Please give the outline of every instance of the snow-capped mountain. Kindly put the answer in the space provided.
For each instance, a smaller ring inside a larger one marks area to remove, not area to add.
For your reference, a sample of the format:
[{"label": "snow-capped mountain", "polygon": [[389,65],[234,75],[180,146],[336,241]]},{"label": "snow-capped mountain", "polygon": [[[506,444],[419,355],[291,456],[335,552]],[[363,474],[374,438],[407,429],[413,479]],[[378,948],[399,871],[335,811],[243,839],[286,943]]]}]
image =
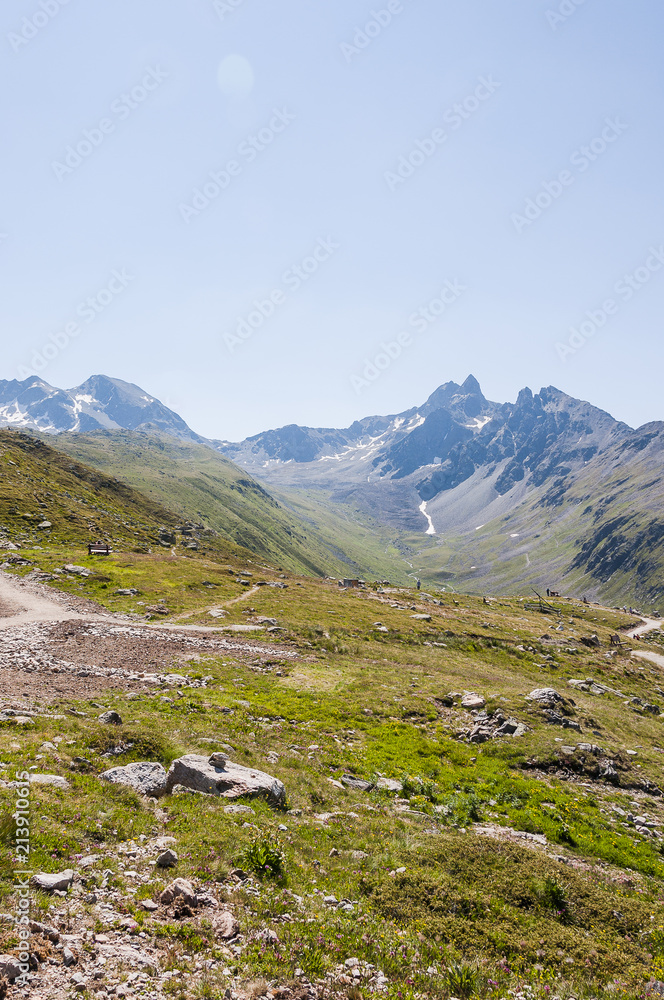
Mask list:
[{"label": "snow-capped mountain", "polygon": [[86,432],[97,430],[137,429],[146,425],[188,440],[201,440],[176,413],[136,385],[102,375],[94,375],[79,386],[69,390],[55,388],[36,376],[20,381],[0,381],[0,425],[20,430],[32,429],[47,433]]},{"label": "snow-capped mountain", "polygon": [[241,443],[217,442],[218,447],[235,462],[275,486],[317,486],[331,491],[336,501],[353,503],[396,527],[432,533],[466,524],[480,513],[487,520],[513,505],[530,488],[583,467],[588,460],[628,434],[630,429],[603,411],[548,386],[535,396],[528,388],[521,391],[516,402],[501,404],[486,400],[476,379],[470,375],[462,385],[450,381],[437,389],[423,405],[392,416],[364,418],[343,430],[305,428],[293,425],[251,437]]}]

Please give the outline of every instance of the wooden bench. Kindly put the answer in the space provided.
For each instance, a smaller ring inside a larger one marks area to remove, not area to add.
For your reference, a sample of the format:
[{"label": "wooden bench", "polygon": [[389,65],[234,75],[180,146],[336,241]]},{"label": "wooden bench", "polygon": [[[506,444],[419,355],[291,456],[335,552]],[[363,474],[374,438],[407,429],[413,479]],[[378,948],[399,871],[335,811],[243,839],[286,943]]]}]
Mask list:
[{"label": "wooden bench", "polygon": [[88,543],[88,555],[108,555],[112,552],[110,546],[106,543],[96,542],[98,543]]}]

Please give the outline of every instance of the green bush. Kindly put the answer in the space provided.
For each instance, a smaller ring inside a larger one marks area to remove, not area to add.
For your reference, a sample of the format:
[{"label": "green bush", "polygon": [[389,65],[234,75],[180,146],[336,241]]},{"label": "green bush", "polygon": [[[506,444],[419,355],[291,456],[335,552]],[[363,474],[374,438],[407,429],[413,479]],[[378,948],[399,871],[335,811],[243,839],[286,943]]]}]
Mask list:
[{"label": "green bush", "polygon": [[270,878],[281,879],[285,876],[286,858],[278,843],[274,838],[263,835],[258,835],[245,850],[241,857],[241,862],[244,867],[255,874],[260,878]]}]

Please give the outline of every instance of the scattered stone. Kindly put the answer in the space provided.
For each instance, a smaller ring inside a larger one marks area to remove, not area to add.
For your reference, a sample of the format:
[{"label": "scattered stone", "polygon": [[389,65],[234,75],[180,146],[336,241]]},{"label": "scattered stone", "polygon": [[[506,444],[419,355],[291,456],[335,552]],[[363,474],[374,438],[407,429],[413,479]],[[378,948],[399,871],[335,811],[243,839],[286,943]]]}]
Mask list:
[{"label": "scattered stone", "polygon": [[122,725],[123,721],[119,713],[113,710],[102,713],[99,717],[99,719],[102,723],[112,725]]},{"label": "scattered stone", "polygon": [[175,851],[169,848],[160,855],[157,859],[157,865],[162,868],[174,867],[179,862],[179,856]]},{"label": "scattered stone", "polygon": [[163,890],[160,896],[160,902],[164,905],[169,905],[177,898],[181,898],[185,904],[193,908],[197,908],[198,902],[192,883],[182,878],[177,878],[168,886]]},{"label": "scattered stone", "polygon": [[432,616],[428,614],[415,614],[410,616],[412,620],[416,620],[428,622],[432,621]]},{"label": "scattered stone", "polygon": [[5,978],[10,981],[14,980],[21,975],[21,970],[19,962],[14,956],[5,954],[6,955],[0,955],[0,978]]},{"label": "scattered stone", "polygon": [[48,893],[56,891],[67,891],[73,883],[74,872],[71,868],[61,873],[37,873],[30,878],[30,885],[34,888],[36,888]]},{"label": "scattered stone", "polygon": [[468,710],[478,710],[484,708],[486,703],[485,699],[480,695],[473,692],[468,692],[463,695],[461,699],[461,706]]},{"label": "scattered stone", "polygon": [[115,595],[120,596],[127,596],[129,597],[134,596],[138,596],[140,592],[138,589],[132,588],[122,588],[115,591]]},{"label": "scattered stone", "polygon": [[232,804],[224,807],[224,813],[230,815],[239,815],[244,814],[251,815],[255,815],[255,811],[251,807],[240,804]]},{"label": "scattered stone", "polygon": [[88,577],[91,575],[91,571],[85,567],[83,567],[71,564],[68,564],[63,567],[66,572],[75,575],[83,577]]},{"label": "scattered stone", "polygon": [[580,724],[575,721],[563,716],[552,710],[545,710],[544,713],[545,720],[550,724],[560,726],[565,729],[571,729],[577,732],[582,732]]},{"label": "scattered stone", "polygon": [[528,732],[528,727],[513,717],[507,718],[499,709],[489,715],[485,712],[474,712],[474,725],[470,730],[459,733],[458,738],[466,739],[473,744],[481,744],[495,738],[510,737],[518,738]]},{"label": "scattered stone", "polygon": [[115,784],[125,785],[132,788],[140,794],[152,797],[158,797],[166,793],[167,775],[165,770],[161,764],[150,762],[138,762],[130,764],[112,768],[103,772],[99,775],[100,779]]},{"label": "scattered stone", "polygon": [[624,697],[621,692],[617,690],[595,681],[591,678],[584,679],[569,679],[568,684],[577,690],[579,690],[597,695],[610,694],[620,697]]},{"label": "scattered stone", "polygon": [[146,899],[141,901],[141,905],[144,910],[148,912],[153,912],[158,910],[158,904],[154,900]]},{"label": "scattered stone", "polygon": [[372,783],[348,774],[344,774],[340,780],[344,787],[366,792],[370,791],[375,787]]},{"label": "scattered stone", "polygon": [[64,965],[68,967],[77,963],[77,958],[73,951],[69,947],[65,946],[62,952],[62,956]]},{"label": "scattered stone", "polygon": [[233,938],[240,932],[239,923],[231,912],[223,909],[220,913],[214,914],[211,921],[216,937],[226,940]]},{"label": "scattered stone", "polygon": [[60,937],[59,932],[55,927],[35,921],[30,921],[29,926],[32,933],[36,935],[40,934],[54,943],[58,943]]},{"label": "scattered stone", "polygon": [[[286,794],[285,787],[279,779],[258,770],[242,766],[227,759],[225,754],[213,754],[210,759],[193,753],[173,761],[166,778],[166,790],[170,791],[178,784],[194,791],[235,799],[243,796],[266,798],[270,804],[281,805],[285,802]],[[213,759],[220,760],[219,764],[210,763]]]},{"label": "scattered stone", "polygon": [[70,766],[71,769],[86,769],[92,767],[92,763],[88,758],[77,756],[72,759]]}]

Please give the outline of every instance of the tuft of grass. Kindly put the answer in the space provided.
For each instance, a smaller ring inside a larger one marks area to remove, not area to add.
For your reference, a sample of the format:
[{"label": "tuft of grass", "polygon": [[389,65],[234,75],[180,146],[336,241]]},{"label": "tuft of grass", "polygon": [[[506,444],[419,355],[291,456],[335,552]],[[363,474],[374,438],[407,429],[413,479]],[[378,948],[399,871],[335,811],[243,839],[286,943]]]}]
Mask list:
[{"label": "tuft of grass", "polygon": [[444,982],[451,995],[467,1000],[480,993],[483,983],[483,977],[478,966],[474,964],[468,964],[464,962],[454,962],[448,966],[444,974]]}]

